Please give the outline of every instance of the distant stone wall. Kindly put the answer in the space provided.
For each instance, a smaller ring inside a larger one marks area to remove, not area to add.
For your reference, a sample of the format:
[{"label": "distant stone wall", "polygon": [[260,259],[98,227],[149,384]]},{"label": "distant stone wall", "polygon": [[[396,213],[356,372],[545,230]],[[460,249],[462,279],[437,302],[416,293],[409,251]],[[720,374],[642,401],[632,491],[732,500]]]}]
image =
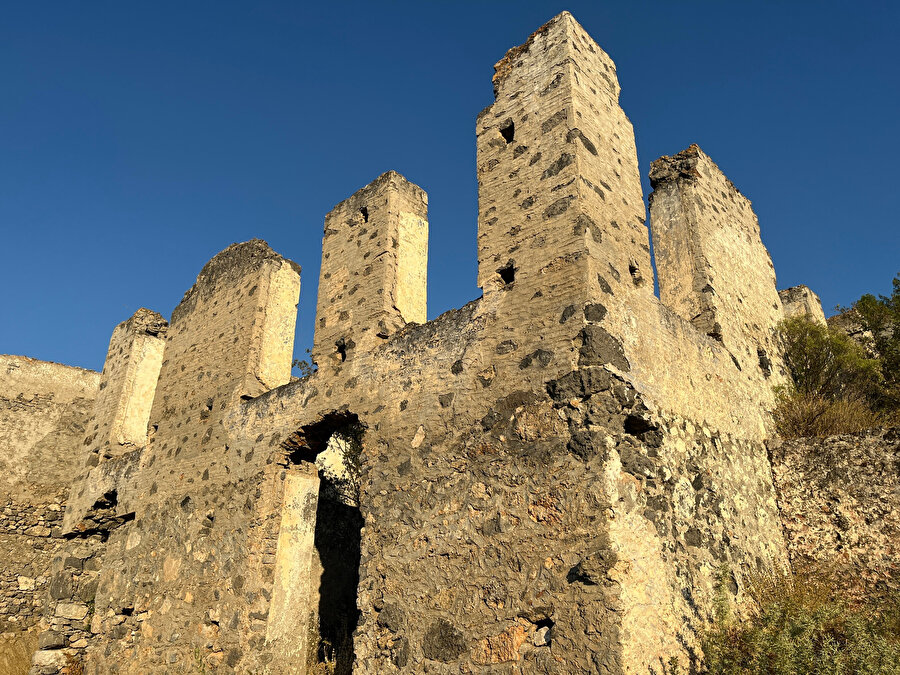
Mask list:
[{"label": "distant stone wall", "polygon": [[841,586],[859,597],[875,594],[882,595],[900,590],[900,429],[894,428],[826,438],[800,439],[769,443],[779,507],[792,563],[795,567],[810,567],[835,573]]},{"label": "distant stone wall", "polygon": [[79,457],[90,411],[99,386],[100,373],[22,357],[2,355],[0,359],[0,666],[10,667],[9,673],[26,673],[28,659],[23,657],[23,652],[32,652],[37,644],[37,625],[46,608],[52,560],[66,551],[67,543],[58,537],[70,481]]},{"label": "distant stone wall", "polygon": [[779,291],[785,317],[789,318],[797,316],[804,316],[821,325],[826,325],[826,320],[819,297],[805,285],[800,285]]},{"label": "distant stone wall", "polygon": [[0,449],[0,484],[15,499],[31,499],[36,492],[54,493],[66,487],[71,478],[71,466],[80,451],[87,419],[98,391],[100,374],[96,372],[18,356],[0,355]]}]

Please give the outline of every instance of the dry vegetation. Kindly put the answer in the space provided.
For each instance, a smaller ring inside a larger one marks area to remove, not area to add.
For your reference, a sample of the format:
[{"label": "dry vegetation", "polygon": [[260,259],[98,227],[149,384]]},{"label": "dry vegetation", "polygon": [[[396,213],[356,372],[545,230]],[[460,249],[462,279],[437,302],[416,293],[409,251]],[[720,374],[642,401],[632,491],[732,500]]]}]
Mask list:
[{"label": "dry vegetation", "polygon": [[895,597],[878,603],[854,604],[843,594],[831,575],[822,571],[808,570],[797,574],[776,574],[751,580],[750,592],[758,608],[751,621],[738,622],[730,618],[724,596],[717,609],[716,623],[704,638],[705,663],[703,672],[715,675],[900,675],[900,598]]}]

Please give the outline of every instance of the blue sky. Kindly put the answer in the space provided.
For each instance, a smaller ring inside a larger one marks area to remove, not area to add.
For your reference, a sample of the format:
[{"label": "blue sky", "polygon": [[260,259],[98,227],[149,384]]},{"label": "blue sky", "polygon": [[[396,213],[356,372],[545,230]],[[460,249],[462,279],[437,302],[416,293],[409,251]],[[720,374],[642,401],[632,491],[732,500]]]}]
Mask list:
[{"label": "blue sky", "polygon": [[4,2],[0,11],[0,351],[100,369],[112,327],[144,305],[168,316],[210,256],[234,242],[259,236],[303,267],[296,354],[311,345],[323,219],[332,206],[386,170],[395,169],[430,193],[429,319],[476,297],[475,117],[491,100],[492,65],[551,16],[568,8],[616,62],[622,87],[621,104],[634,124],[643,183],[652,160],[698,142],[753,203],[782,288],[804,282],[820,294],[827,311],[866,292],[887,292],[900,266],[900,233],[896,213],[896,159],[900,154],[900,2],[434,2],[216,2]]}]

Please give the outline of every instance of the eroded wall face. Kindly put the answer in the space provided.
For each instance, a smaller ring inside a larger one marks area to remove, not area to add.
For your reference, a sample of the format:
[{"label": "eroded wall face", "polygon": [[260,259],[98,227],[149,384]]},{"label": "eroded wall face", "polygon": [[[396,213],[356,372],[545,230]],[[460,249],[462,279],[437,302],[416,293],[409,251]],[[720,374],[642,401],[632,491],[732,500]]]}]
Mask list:
[{"label": "eroded wall face", "polygon": [[339,204],[326,216],[319,286],[313,359],[321,368],[337,368],[349,358],[362,354],[409,322],[424,323],[426,319],[427,229],[427,197],[422,190],[395,172],[388,172]]},{"label": "eroded wall face", "polygon": [[883,599],[900,590],[900,436],[897,429],[875,429],[864,433],[825,438],[770,441],[774,477],[792,565],[797,570],[823,575],[835,574],[838,585],[854,597],[870,603],[877,599]]},{"label": "eroded wall face", "polygon": [[82,442],[99,383],[100,373],[14,356],[0,356],[0,672],[26,673],[31,656],[37,645],[39,622],[45,610],[52,576],[50,570],[54,557],[67,557],[70,547],[60,536],[60,524],[65,506],[69,483],[80,458]]},{"label": "eroded wall face", "polygon": [[700,332],[721,342],[744,371],[761,371],[765,377],[774,376],[774,383],[781,381],[779,352],[773,332],[783,315],[781,301],[775,287],[775,272],[769,254],[761,242],[758,222],[750,203],[723,174],[709,157],[695,145],[677,155],[656,160],[650,170],[654,192],[651,199],[651,216],[661,301],[693,324]]},{"label": "eroded wall face", "polygon": [[[291,431],[335,410],[352,410],[364,425],[362,511],[365,518],[358,602],[363,615],[355,638],[356,673],[478,670],[502,672],[514,665],[523,672],[659,669],[671,656],[689,662],[683,644],[697,649],[696,631],[711,617],[716,576],[724,564],[735,573],[727,586],[741,599],[747,574],[785,561],[763,444],[732,437],[704,424],[651,410],[626,380],[601,366],[528,358],[547,341],[527,333],[514,343],[495,341],[504,322],[484,299],[419,328],[408,329],[374,353],[368,368],[319,381],[318,374],[253,401],[231,418],[235,437],[258,438],[274,451]],[[252,669],[278,653],[249,649],[241,667]]]}]

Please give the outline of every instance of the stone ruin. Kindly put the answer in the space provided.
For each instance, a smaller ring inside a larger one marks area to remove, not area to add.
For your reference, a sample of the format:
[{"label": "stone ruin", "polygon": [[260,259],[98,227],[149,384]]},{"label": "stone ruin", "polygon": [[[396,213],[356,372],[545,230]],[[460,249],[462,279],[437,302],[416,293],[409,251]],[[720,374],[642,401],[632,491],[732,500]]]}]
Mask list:
[{"label": "stone ruin", "polygon": [[[836,526],[816,508],[815,526],[809,524],[797,444],[767,448],[774,386],[786,381],[775,330],[782,317],[803,313],[825,320],[817,297],[804,286],[780,292],[751,204],[697,145],[652,163],[650,209],[659,297],[654,295],[654,273],[632,125],[620,107],[615,65],[570,14],[563,12],[495,65],[494,102],[477,117],[479,299],[426,322],[427,193],[390,171],[337,205],[326,217],[312,358],[319,370],[301,379],[290,377],[301,269],[258,240],[232,245],[208,262],[169,320],[144,308],[114,329],[102,374],[19,357],[0,357],[0,499],[0,666],[26,660],[33,674],[84,673],[657,673],[676,662],[689,669],[703,657],[698,638],[722,589],[739,612],[746,604],[747,576],[833,550]],[[872,456],[886,456],[898,439],[884,434],[871,439],[840,475],[820,476],[838,492]],[[866,474],[868,494],[896,495],[897,468]],[[864,536],[852,562],[896,549],[887,535],[868,546]]]}]

